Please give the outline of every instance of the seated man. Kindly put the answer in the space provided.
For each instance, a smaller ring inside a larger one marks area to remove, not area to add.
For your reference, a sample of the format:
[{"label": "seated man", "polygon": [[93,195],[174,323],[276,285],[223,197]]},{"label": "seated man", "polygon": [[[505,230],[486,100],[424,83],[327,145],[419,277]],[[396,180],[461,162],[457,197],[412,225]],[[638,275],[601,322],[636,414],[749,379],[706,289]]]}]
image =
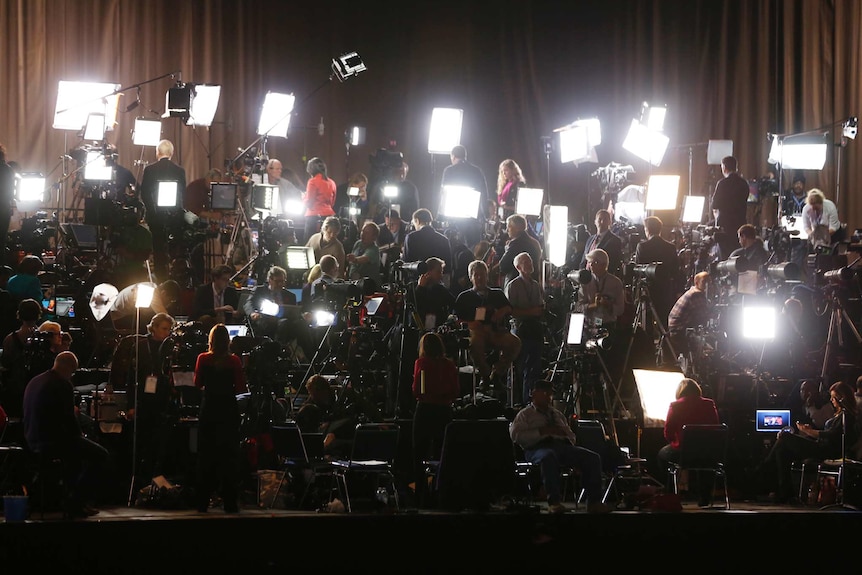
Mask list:
[{"label": "seated man", "polygon": [[689,349],[687,338],[687,329],[705,325],[710,317],[710,307],[707,299],[706,292],[710,277],[708,272],[700,272],[694,276],[694,285],[679,297],[672,308],[668,317],[668,329],[673,347],[678,353],[688,354]]},{"label": "seated man", "polygon": [[193,312],[191,316],[192,320],[211,324],[218,323],[232,323],[233,317],[238,308],[239,295],[236,289],[228,284],[230,279],[234,272],[232,267],[225,265],[218,265],[211,271],[211,282],[197,287],[195,291]]},{"label": "seated man", "polygon": [[43,457],[58,458],[62,461],[65,490],[63,505],[67,518],[85,517],[99,513],[89,505],[90,499],[94,496],[99,467],[107,461],[108,453],[104,447],[84,437],[75,414],[74,393],[71,380],[78,367],[78,360],[72,352],[64,351],[58,354],[51,369],[33,378],[27,385],[24,396],[24,429],[28,448]]},{"label": "seated man", "polygon": [[605,513],[611,510],[602,502],[601,479],[602,462],[599,454],[576,445],[576,437],[562,412],[552,407],[553,383],[545,379],[535,382],[531,395],[531,403],[519,411],[510,426],[510,434],[513,441],[523,449],[526,460],[538,466],[541,470],[542,482],[547,495],[548,507],[550,513],[563,513],[567,510],[562,502],[561,467],[574,467],[580,471],[583,486],[586,492],[588,513]]},{"label": "seated man", "polygon": [[[460,321],[466,322],[470,332],[470,353],[475,366],[479,371],[487,387],[492,385],[496,392],[505,389],[506,374],[514,359],[520,352],[521,340],[509,331],[508,318],[512,311],[512,307],[502,289],[488,287],[488,267],[482,260],[474,260],[469,266],[470,279],[473,285],[471,289],[461,292],[455,302],[456,314]],[[489,347],[495,348],[500,355],[491,369],[485,356]]]},{"label": "seated man", "polygon": [[759,271],[760,267],[765,264],[769,257],[768,253],[764,247],[763,240],[757,236],[756,228],[750,224],[744,224],[737,231],[740,247],[731,252],[729,258],[737,258],[737,267],[738,271]]},{"label": "seated man", "polygon": [[307,358],[313,357],[315,349],[308,326],[308,321],[297,304],[296,296],[285,288],[287,273],[285,269],[278,266],[272,266],[268,271],[266,285],[258,285],[244,304],[244,312],[248,316],[255,337],[267,336],[283,344],[295,339]]}]

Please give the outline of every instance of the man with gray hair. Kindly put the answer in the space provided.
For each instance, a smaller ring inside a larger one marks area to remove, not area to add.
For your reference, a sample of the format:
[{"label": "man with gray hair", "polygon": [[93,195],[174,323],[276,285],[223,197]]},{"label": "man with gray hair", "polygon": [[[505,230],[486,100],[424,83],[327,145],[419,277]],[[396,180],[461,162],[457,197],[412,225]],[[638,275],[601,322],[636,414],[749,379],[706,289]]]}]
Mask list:
[{"label": "man with gray hair", "polygon": [[[161,280],[167,279],[168,275],[169,252],[168,237],[172,225],[180,226],[183,222],[183,195],[186,188],[186,174],[184,169],[172,161],[174,147],[171,141],[165,139],[159,142],[156,149],[156,162],[146,167],[143,173],[141,187],[141,197],[146,211],[145,220],[152,235],[155,275]],[[172,206],[158,206],[159,190],[163,181],[172,187],[175,182],[176,200]]]},{"label": "man with gray hair", "polygon": [[515,360],[515,371],[521,385],[523,405],[529,405],[534,382],[542,379],[542,352],[544,337],[544,326],[542,320],[544,309],[544,300],[541,288],[533,276],[533,259],[529,253],[522,252],[514,257],[514,265],[520,274],[506,284],[504,292],[511,304],[514,321],[513,333],[521,340],[521,350]]},{"label": "man with gray hair", "polygon": [[586,256],[587,268],[591,273],[590,281],[581,285],[578,300],[578,305],[580,309],[595,326],[610,329],[615,328],[617,319],[623,314],[625,307],[625,293],[622,281],[608,271],[609,258],[607,252],[599,248],[588,252]]}]

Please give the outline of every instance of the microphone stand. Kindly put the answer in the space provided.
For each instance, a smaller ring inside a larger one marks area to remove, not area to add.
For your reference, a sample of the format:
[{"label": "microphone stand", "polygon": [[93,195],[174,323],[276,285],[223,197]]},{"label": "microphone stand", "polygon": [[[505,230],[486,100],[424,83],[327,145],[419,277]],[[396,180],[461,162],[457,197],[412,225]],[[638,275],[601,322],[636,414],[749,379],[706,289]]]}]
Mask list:
[{"label": "microphone stand", "polygon": [[847,509],[848,510],[859,511],[860,509],[854,506],[845,503],[844,498],[844,494],[845,468],[847,460],[846,453],[846,410],[843,404],[843,398],[837,397],[837,402],[841,408],[842,431],[841,440],[841,448],[842,454],[839,466],[838,475],[836,482],[836,502],[832,504],[826,505],[820,508],[820,510],[827,510],[835,508]]}]

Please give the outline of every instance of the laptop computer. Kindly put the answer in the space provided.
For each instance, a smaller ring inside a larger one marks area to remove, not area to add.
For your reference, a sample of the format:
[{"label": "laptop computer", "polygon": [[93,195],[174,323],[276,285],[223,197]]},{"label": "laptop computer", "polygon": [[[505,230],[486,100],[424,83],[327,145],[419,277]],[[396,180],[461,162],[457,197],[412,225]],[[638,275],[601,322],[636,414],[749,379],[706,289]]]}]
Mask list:
[{"label": "laptop computer", "polygon": [[243,324],[236,324],[232,325],[227,325],[225,326],[227,329],[231,340],[238,336],[243,337],[248,334],[248,326]]},{"label": "laptop computer", "polygon": [[73,318],[75,317],[74,310],[74,298],[57,297],[55,300],[55,315],[58,317],[66,317]]},{"label": "laptop computer", "polygon": [[761,432],[779,432],[783,429],[791,426],[791,411],[788,409],[758,409],[756,412],[756,431]]}]

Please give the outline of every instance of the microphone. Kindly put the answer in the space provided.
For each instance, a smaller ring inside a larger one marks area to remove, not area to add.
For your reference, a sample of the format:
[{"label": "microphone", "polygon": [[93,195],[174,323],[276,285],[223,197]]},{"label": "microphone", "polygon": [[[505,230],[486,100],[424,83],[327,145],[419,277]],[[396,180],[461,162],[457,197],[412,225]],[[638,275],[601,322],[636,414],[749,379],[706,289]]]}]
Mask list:
[{"label": "microphone", "polygon": [[321,117],[319,123],[317,127],[319,136],[323,136],[325,131],[325,129],[323,117]]}]

